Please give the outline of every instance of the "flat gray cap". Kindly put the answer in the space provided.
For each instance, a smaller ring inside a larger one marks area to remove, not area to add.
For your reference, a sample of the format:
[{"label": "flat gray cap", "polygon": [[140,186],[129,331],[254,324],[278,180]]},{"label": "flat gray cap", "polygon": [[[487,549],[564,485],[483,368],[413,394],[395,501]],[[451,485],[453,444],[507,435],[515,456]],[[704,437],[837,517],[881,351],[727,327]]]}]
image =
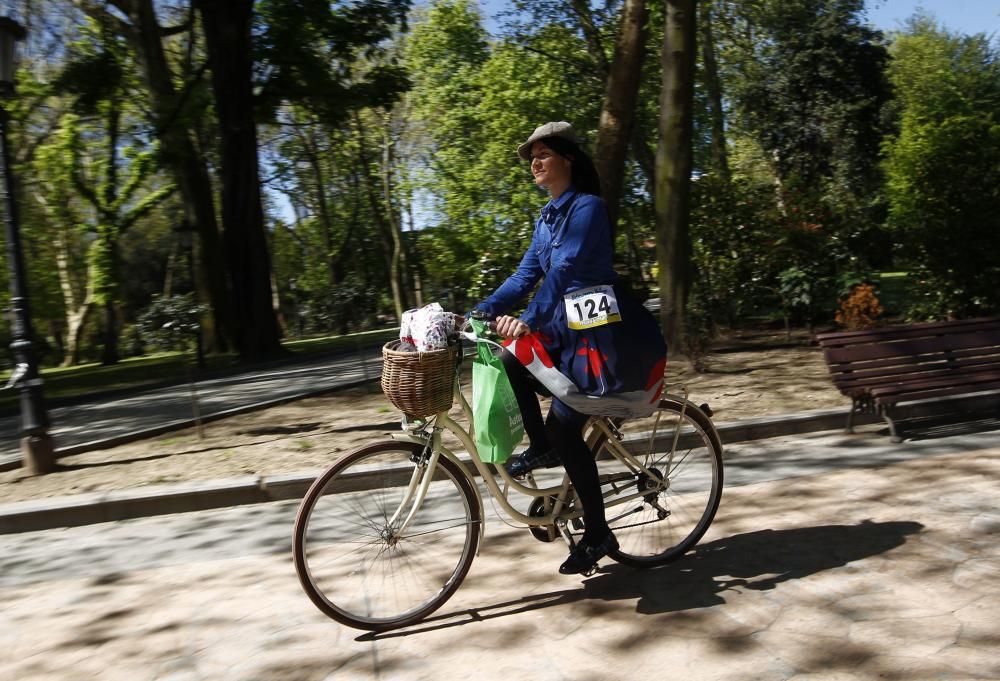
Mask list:
[{"label": "flat gray cap", "polygon": [[530,152],[532,144],[536,141],[549,137],[557,137],[565,139],[575,144],[579,144],[578,139],[570,123],[563,121],[558,122],[550,122],[537,127],[526,142],[518,146],[517,150],[518,156],[525,160],[531,160]]}]

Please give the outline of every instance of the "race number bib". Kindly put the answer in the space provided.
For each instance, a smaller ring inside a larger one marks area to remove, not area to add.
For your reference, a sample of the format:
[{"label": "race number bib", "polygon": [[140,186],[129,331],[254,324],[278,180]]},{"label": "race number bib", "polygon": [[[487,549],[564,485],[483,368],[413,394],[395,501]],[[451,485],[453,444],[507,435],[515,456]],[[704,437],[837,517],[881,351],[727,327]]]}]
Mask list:
[{"label": "race number bib", "polygon": [[619,310],[613,287],[608,285],[599,285],[578,290],[564,296],[567,320],[570,329],[579,330],[589,329],[621,321]]}]

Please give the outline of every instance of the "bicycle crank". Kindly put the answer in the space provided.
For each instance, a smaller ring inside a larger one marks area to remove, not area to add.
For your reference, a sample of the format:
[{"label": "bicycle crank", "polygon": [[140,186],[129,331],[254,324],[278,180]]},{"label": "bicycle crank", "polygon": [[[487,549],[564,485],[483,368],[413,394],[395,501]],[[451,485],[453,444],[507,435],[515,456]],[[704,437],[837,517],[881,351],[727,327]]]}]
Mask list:
[{"label": "bicycle crank", "polygon": [[[551,497],[536,497],[532,502],[529,508],[528,515],[531,517],[544,517],[550,513],[555,499]],[[529,526],[529,530],[534,537],[538,540],[546,543],[554,541],[559,535],[557,530],[554,524],[546,525],[533,525]]]}]

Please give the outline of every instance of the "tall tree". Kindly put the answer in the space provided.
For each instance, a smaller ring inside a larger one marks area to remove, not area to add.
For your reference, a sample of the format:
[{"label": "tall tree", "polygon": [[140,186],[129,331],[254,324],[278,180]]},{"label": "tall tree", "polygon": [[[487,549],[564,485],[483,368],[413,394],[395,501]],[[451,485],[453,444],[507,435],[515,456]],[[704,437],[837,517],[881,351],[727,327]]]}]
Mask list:
[{"label": "tall tree", "polygon": [[703,2],[698,22],[702,61],[702,75],[707,101],[711,132],[711,147],[712,168],[724,183],[728,183],[731,179],[725,130],[725,117],[721,83],[717,61],[713,26],[712,1]]},{"label": "tall tree", "polygon": [[236,346],[242,361],[254,361],[281,353],[280,331],[272,304],[271,267],[264,222],[258,164],[256,122],[254,116],[253,67],[251,36],[254,0],[195,0],[202,19],[212,77],[214,101],[219,123],[221,157],[223,234],[227,252],[233,294],[237,333]]},{"label": "tall tree", "polygon": [[[402,314],[408,306],[408,299],[404,286],[403,264],[405,260],[399,216],[393,205],[391,186],[392,160],[392,142],[384,137],[389,133],[383,128],[388,122],[382,121],[382,126],[376,125],[376,134],[381,131],[383,139],[376,142],[369,141],[373,134],[362,120],[361,114],[355,113],[355,131],[357,138],[358,165],[369,204],[370,214],[376,226],[385,259],[392,298],[397,319],[402,319]],[[379,160],[374,159],[373,149],[380,142],[383,149]]]},{"label": "tall tree", "polygon": [[54,238],[61,243],[67,239],[65,222],[76,217],[69,211],[67,191],[72,189],[90,205],[93,220],[83,225],[93,236],[87,255],[88,262],[85,291],[82,297],[74,291],[64,260],[67,256],[62,246],[57,255],[67,314],[68,341],[64,363],[73,364],[79,361],[80,332],[93,306],[99,306],[104,314],[102,341],[102,363],[111,365],[119,360],[118,339],[120,322],[117,310],[120,301],[121,275],[120,243],[125,232],[167,198],[175,190],[171,184],[144,191],[151,174],[156,170],[154,151],[128,152],[128,163],[121,158],[124,146],[121,137],[121,100],[113,99],[102,104],[104,153],[89,149],[98,158],[88,166],[84,158],[84,144],[78,119],[75,115],[68,114],[51,142],[39,149],[38,164],[47,180],[42,183],[41,192],[48,190],[49,196],[42,198],[55,222],[53,226]]},{"label": "tall tree", "polygon": [[996,256],[1000,229],[1000,52],[986,35],[963,36],[944,30],[927,14],[917,14],[893,43],[889,74],[897,96],[899,131],[884,142],[887,191],[890,202],[889,226],[914,282],[912,315],[919,317],[967,316],[1000,312],[1000,262]]},{"label": "tall tree", "polygon": [[762,180],[771,184],[772,205],[759,214],[771,226],[769,287],[787,313],[809,323],[819,315],[826,317],[834,306],[843,280],[869,276],[870,270],[887,266],[893,245],[882,227],[885,211],[878,161],[880,140],[885,130],[884,104],[889,94],[884,73],[887,56],[882,36],[865,21],[863,0],[717,0],[710,5],[716,19],[711,25],[730,116],[726,123],[735,176],[756,186]]},{"label": "tall tree", "polygon": [[62,366],[71,366],[80,362],[82,333],[94,307],[93,287],[89,280],[89,267],[72,267],[76,250],[84,250],[74,237],[85,231],[86,223],[72,198],[76,192],[74,185],[74,163],[72,147],[76,131],[66,129],[66,124],[75,122],[75,118],[60,117],[61,126],[38,150],[33,162],[36,177],[32,194],[42,207],[47,220],[47,230],[55,249],[55,259],[65,314],[66,337],[62,354]]},{"label": "tall tree", "polygon": [[[406,59],[414,75],[414,122],[428,132],[421,160],[427,159],[420,184],[429,205],[432,228],[419,232],[420,257],[434,284],[456,295],[455,306],[477,301],[494,289],[515,267],[530,239],[532,223],[545,199],[531,183],[528,165],[518,160],[514,149],[540,122],[570,118],[583,137],[593,139],[603,92],[603,79],[595,75],[587,41],[563,20],[536,26],[537,33],[505,38],[490,45],[475,3],[465,0],[440,0],[432,5],[425,19],[415,24]],[[565,7],[558,7],[558,17],[565,17]]]},{"label": "tall tree", "polygon": [[[779,199],[785,204],[823,202],[824,209],[840,213],[869,205],[872,191],[877,185],[879,144],[882,134],[882,105],[889,96],[884,73],[887,55],[880,33],[863,22],[864,0],[767,0],[758,7],[750,7],[753,37],[747,44],[742,78],[732,80],[732,92],[745,127],[754,135],[772,162],[782,193]],[[858,211],[850,219],[862,219]]]},{"label": "tall tree", "polygon": [[657,229],[657,253],[661,308],[661,326],[669,347],[676,353],[680,348],[684,337],[684,316],[689,288],[691,247],[689,232],[691,172],[692,168],[693,104],[696,51],[696,19],[695,0],[666,0],[666,22],[661,56],[662,68],[661,113],[656,162],[655,202]]},{"label": "tall tree", "polygon": [[599,120],[594,159],[602,184],[602,192],[607,203],[612,225],[617,222],[626,158],[632,136],[642,66],[645,56],[649,12],[644,0],[625,0],[621,13],[621,20],[613,56],[608,69],[605,93]]},{"label": "tall tree", "polygon": [[[629,212],[619,244],[624,244],[623,260],[635,282],[643,279],[637,222],[631,199],[632,184],[650,192],[655,163],[654,155],[646,140],[653,137],[652,128],[640,130],[639,96],[650,36],[650,5],[644,0],[626,0],[594,4],[586,0],[514,0],[518,18],[509,22],[508,31],[513,42],[561,67],[579,90],[599,99],[601,106],[594,135],[593,155],[611,220],[616,226],[623,208]],[[550,39],[558,35],[552,30],[555,25],[565,26],[568,32],[581,36],[587,52],[578,54],[575,39],[560,43]],[[589,133],[590,121],[578,114],[576,109],[565,108],[555,116],[570,119],[579,130]],[[630,149],[641,173],[628,166]],[[608,45],[615,45],[609,54]]]},{"label": "tall tree", "polygon": [[[137,118],[133,102],[137,91],[134,61],[122,38],[92,20],[82,28],[80,38],[67,46],[69,56],[61,73],[53,84],[53,89],[70,97],[74,107],[91,124],[86,126],[78,115],[68,114],[60,120],[60,128],[51,141],[38,148],[40,184],[48,193],[49,215],[62,223],[71,218],[66,192],[76,193],[90,208],[93,219],[87,226],[95,238],[88,248],[87,292],[80,303],[64,296],[71,338],[67,355],[71,362],[78,359],[79,333],[92,303],[103,310],[102,363],[112,364],[118,361],[119,309],[121,284],[121,239],[125,232],[173,192],[172,185],[148,186],[157,168],[155,146],[147,148],[147,130]],[[56,233],[65,228],[63,224],[56,227]]]},{"label": "tall tree", "polygon": [[[405,26],[406,0],[318,3],[299,0],[263,0],[256,5],[255,46],[258,116],[264,123],[260,129],[274,142],[265,146],[267,169],[276,171],[267,182],[287,196],[297,212],[294,224],[284,224],[275,236],[281,242],[280,267],[289,261],[289,236],[310,262],[293,274],[283,269],[275,277],[284,304],[309,305],[310,324],[314,330],[341,329],[365,323],[363,312],[382,312],[380,287],[394,290],[393,305],[403,307],[409,287],[406,283],[406,243],[400,235],[399,198],[396,188],[395,135],[382,122],[395,119],[395,104],[410,83],[398,60],[399,28]],[[364,119],[364,136],[354,130],[358,119]],[[322,267],[326,276],[316,277]]]},{"label": "tall tree", "polygon": [[[134,52],[150,101],[150,118],[160,142],[162,162],[170,169],[180,193],[186,220],[198,233],[200,249],[200,287],[211,306],[211,323],[205,326],[210,349],[225,350],[234,332],[231,312],[233,307],[226,276],[226,268],[213,194],[213,185],[204,156],[198,148],[192,123],[202,114],[192,104],[200,99],[192,94],[200,88],[201,71],[176,74],[167,57],[163,42],[168,36],[183,33],[194,36],[193,17],[189,15],[185,23],[167,29],[161,26],[152,0],[114,0],[110,4],[126,16],[127,20],[109,11],[108,4],[92,0],[73,0],[87,15],[126,39]],[[185,84],[180,93],[174,85],[179,80]]]}]

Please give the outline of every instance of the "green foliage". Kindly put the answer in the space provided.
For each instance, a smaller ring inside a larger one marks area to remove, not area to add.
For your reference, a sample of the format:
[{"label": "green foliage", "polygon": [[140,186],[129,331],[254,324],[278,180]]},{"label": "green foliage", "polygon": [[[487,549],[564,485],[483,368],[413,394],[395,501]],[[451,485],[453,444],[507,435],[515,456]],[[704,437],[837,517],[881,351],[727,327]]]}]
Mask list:
[{"label": "green foliage", "polygon": [[200,319],[207,311],[206,306],[195,302],[193,292],[181,295],[169,296],[154,295],[150,304],[138,316],[136,326],[139,330],[144,341],[163,351],[184,350],[190,347],[200,330]]},{"label": "green foliage", "polygon": [[774,233],[776,217],[773,213],[772,191],[769,187],[756,185],[742,178],[728,184],[709,174],[694,183],[692,196],[691,231],[695,274],[692,295],[703,312],[717,321],[732,325],[748,312],[758,309],[774,298],[774,279],[777,262]]},{"label": "green foliage", "polygon": [[361,328],[361,319],[365,312],[372,313],[371,301],[378,299],[377,292],[363,289],[359,281],[346,281],[335,287],[322,287],[310,292],[309,298],[299,303],[298,314],[302,322],[301,329],[302,334],[315,334],[352,327]]},{"label": "green foliage", "polygon": [[[93,114],[100,110],[102,103],[120,95],[122,84],[128,75],[122,65],[124,49],[120,41],[105,33],[96,43],[79,41],[74,44],[77,53],[65,66],[52,83],[53,91],[71,95],[74,99],[73,107],[78,113]],[[85,26],[87,33],[93,36],[99,33],[92,21]]]},{"label": "green foliage", "polygon": [[755,19],[757,34],[751,59],[745,61],[746,76],[732,85],[744,123],[772,158],[778,175],[784,182],[793,182],[832,204],[847,199],[855,203],[870,192],[877,168],[878,147],[881,136],[881,109],[888,96],[884,72],[887,56],[880,34],[863,23],[864,0],[770,0],[762,3]]},{"label": "green foliage", "polygon": [[258,110],[269,120],[284,102],[302,103],[327,123],[341,122],[351,111],[364,106],[391,106],[410,85],[403,67],[393,61],[365,65],[358,57],[371,60],[383,52],[396,27],[405,27],[410,0],[362,0],[358,2],[328,2],[316,0],[261,0],[255,8],[256,34],[254,44],[258,78]]},{"label": "green foliage", "polygon": [[814,300],[814,286],[816,279],[812,273],[798,266],[792,266],[778,273],[777,279],[778,283],[778,290],[781,297],[783,308],[790,313],[807,314],[812,308]]},{"label": "green foliage", "polygon": [[[118,299],[121,268],[119,246],[121,235],[131,226],[145,217],[174,192],[174,186],[168,183],[139,194],[157,170],[155,149],[138,149],[131,146],[119,149],[101,155],[103,139],[93,137],[103,132],[114,133],[99,126],[91,126],[77,114],[65,114],[50,141],[40,146],[37,152],[36,170],[44,180],[48,203],[58,207],[65,226],[75,226],[94,236],[87,249],[87,287],[92,291],[94,303],[101,305]],[[80,208],[71,208],[67,199],[75,195],[90,208],[88,218]],[[103,110],[118,104],[103,103],[98,106]]]},{"label": "green foliage", "polygon": [[1000,311],[1000,261],[997,257],[997,235],[1000,229],[1000,54],[984,35],[960,36],[942,30],[929,16],[917,16],[892,45],[893,60],[889,72],[898,97],[899,133],[885,141],[885,168],[890,205],[889,224],[917,283],[917,297],[909,313],[918,318],[958,317]]},{"label": "green foliage", "polygon": [[[468,0],[448,0],[432,4],[424,21],[415,26],[406,53],[415,78],[414,112],[428,140],[420,150],[427,170],[417,181],[427,196],[433,196],[434,225],[421,234],[418,248],[434,286],[459,293],[457,305],[472,303],[487,295],[515,268],[530,239],[534,218],[546,199],[534,186],[527,168],[516,156],[516,148],[536,126],[546,121],[569,119],[585,139],[593,137],[602,94],[600,86],[567,76],[565,62],[586,63],[590,60],[584,41],[570,29],[555,24],[542,26],[521,45],[510,38],[489,46],[478,11]],[[465,36],[453,42],[448,36]]]},{"label": "green foliage", "polygon": [[[389,282],[393,244],[387,225],[404,225],[403,294],[412,304],[419,281],[424,298],[461,310],[485,296],[516,267],[545,197],[514,150],[534,127],[548,120],[570,119],[586,141],[594,141],[604,89],[603,62],[611,59],[622,3],[511,0],[500,38],[490,38],[474,0],[433,0],[408,16],[408,1],[261,0],[254,4],[254,80],[263,162],[259,172],[271,194],[287,197],[295,215],[270,205],[273,278],[287,331],[297,335],[370,327],[394,308]],[[691,229],[695,278],[688,313],[693,357],[720,326],[780,310],[790,321],[829,320],[850,288],[881,269],[907,268],[906,295],[880,299],[895,314],[907,299],[911,316],[934,317],[984,313],[1000,309],[996,246],[1000,208],[1000,93],[996,50],[984,36],[954,36],[920,16],[886,49],[881,36],[864,22],[863,0],[704,0],[713,18],[732,184],[711,173],[708,112],[696,113],[695,163],[702,176],[693,185]],[[180,208],[167,201],[173,189],[158,175],[159,155],[148,120],[152,107],[131,43],[114,33],[112,24],[83,20],[69,0],[41,0],[35,16],[52,16],[53,49],[37,50],[19,75],[18,96],[5,105],[10,110],[35,325],[57,351],[66,325],[65,273],[77,307],[89,286],[95,302],[119,301],[123,321],[134,320],[171,273],[173,291],[193,288],[172,229],[181,219]],[[617,247],[632,271],[652,272],[655,248],[649,163],[658,135],[663,5],[650,3],[650,27],[636,116],[636,147],[626,164]],[[197,24],[162,39],[178,96],[165,120],[190,130],[212,169],[217,169],[202,35]],[[163,24],[183,24],[187,7],[169,4],[156,7]],[[695,106],[706,110],[705,83],[699,80]]]},{"label": "green foliage", "polygon": [[880,141],[886,130],[886,105],[891,95],[884,72],[889,58],[881,34],[865,24],[863,0],[758,0],[742,3],[712,0],[713,26],[724,93],[733,114],[727,127],[730,163],[736,181],[754,189],[754,216],[726,205],[720,210],[745,224],[750,216],[759,227],[758,239],[745,246],[756,268],[759,300],[778,305],[791,320],[812,322],[831,318],[836,308],[836,295],[843,278],[855,279],[876,267],[886,267],[892,256],[891,242],[882,227],[885,212],[879,163]]}]

